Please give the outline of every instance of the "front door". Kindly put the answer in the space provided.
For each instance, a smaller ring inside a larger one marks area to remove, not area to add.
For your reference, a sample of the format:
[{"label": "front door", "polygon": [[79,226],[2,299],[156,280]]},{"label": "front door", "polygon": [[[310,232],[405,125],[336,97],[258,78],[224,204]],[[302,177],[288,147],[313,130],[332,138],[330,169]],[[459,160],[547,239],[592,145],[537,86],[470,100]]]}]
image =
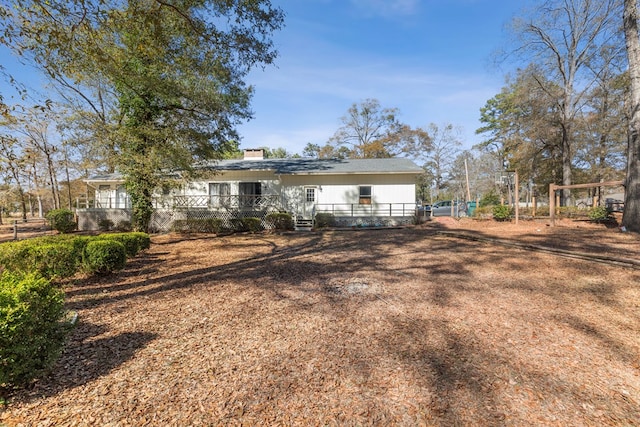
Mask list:
[{"label": "front door", "polygon": [[313,218],[314,211],[316,203],[317,191],[317,187],[304,187],[304,191],[303,196],[304,199],[303,204],[303,215],[305,219],[309,219]]}]

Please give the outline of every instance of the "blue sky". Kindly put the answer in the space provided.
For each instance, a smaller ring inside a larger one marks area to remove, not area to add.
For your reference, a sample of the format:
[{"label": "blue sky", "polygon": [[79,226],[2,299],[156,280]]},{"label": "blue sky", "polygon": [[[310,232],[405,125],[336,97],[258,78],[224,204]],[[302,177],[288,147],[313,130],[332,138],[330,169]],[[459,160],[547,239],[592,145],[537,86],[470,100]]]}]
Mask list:
[{"label": "blue sky", "polygon": [[[400,109],[400,120],[414,127],[425,127],[431,122],[441,125],[450,123],[461,128],[461,139],[465,149],[482,140],[474,134],[479,125],[479,109],[503,88],[506,71],[492,65],[492,53],[506,43],[505,26],[528,0],[272,0],[273,4],[282,8],[286,14],[284,29],[275,34],[274,38],[279,54],[275,66],[254,70],[247,79],[255,89],[253,103],[254,119],[238,128],[242,136],[241,148],[281,147],[292,153],[301,153],[306,143],[324,144],[341,125],[340,119],[351,105],[369,98],[378,99],[383,107]],[[8,58],[7,49],[1,48],[0,57],[4,65],[19,76],[29,75],[27,71],[19,71]],[[4,92],[6,102],[12,102]]]},{"label": "blue sky", "polygon": [[248,81],[256,87],[253,105],[256,119],[240,127],[242,148],[263,146],[285,148],[291,152],[301,152],[307,142],[324,144],[341,125],[340,119],[351,105],[369,98],[378,99],[383,107],[399,108],[401,120],[414,127],[449,123],[462,128],[461,138],[466,149],[481,140],[474,132],[479,126],[479,109],[503,88],[506,71],[497,69],[493,64],[492,54],[506,44],[505,26],[526,2],[510,0],[272,0],[286,12],[286,27],[274,37],[280,54],[276,66],[253,72]]}]

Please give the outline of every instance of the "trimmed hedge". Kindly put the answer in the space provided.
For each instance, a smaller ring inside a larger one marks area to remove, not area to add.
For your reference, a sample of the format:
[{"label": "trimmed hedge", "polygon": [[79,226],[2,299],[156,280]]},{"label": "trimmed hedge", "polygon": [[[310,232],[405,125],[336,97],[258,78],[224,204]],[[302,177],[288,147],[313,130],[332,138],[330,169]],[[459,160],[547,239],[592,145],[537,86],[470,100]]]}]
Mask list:
[{"label": "trimmed hedge", "polygon": [[46,279],[34,273],[28,274],[5,272],[0,275],[0,389],[8,389],[26,384],[50,368],[61,352],[68,326],[62,322],[64,315],[64,295],[61,289],[54,286]]},{"label": "trimmed hedge", "polygon": [[232,221],[233,227],[235,231],[242,232],[249,232],[254,233],[263,230],[261,219],[256,217],[244,217],[246,218],[234,219]]},{"label": "trimmed hedge", "polygon": [[58,279],[71,277],[82,269],[92,272],[92,267],[88,268],[85,264],[85,250],[89,242],[110,240],[120,242],[125,248],[125,254],[131,257],[135,256],[139,251],[150,248],[150,238],[148,234],[137,232],[135,233],[122,233],[104,234],[97,236],[81,236],[65,235],[49,236],[14,242],[8,242],[0,244],[0,269],[25,273],[38,272],[47,279]]},{"label": "trimmed hedge", "polygon": [[268,214],[265,218],[265,222],[272,228],[279,230],[294,230],[294,223],[292,215],[288,213],[280,212],[278,213],[272,213]]},{"label": "trimmed hedge", "polygon": [[103,240],[93,240],[87,243],[84,253],[83,263],[84,267],[88,272],[96,274],[107,274],[122,269],[126,265],[127,254],[125,246],[120,241],[105,239]]},{"label": "trimmed hedge", "polygon": [[127,258],[131,258],[137,255],[137,254],[141,249],[140,239],[132,233],[113,233],[111,234],[103,234],[99,235],[96,239],[101,240],[110,240],[120,242],[124,246]]},{"label": "trimmed hedge", "polygon": [[201,219],[191,218],[193,219],[175,220],[172,226],[172,230],[176,232],[188,232],[211,233],[219,234],[223,229],[223,220],[219,218],[209,218]]},{"label": "trimmed hedge", "polygon": [[71,210],[67,209],[54,209],[47,212],[45,216],[49,222],[52,228],[61,233],[69,233],[73,231],[77,228],[77,224],[74,220],[74,214]]}]

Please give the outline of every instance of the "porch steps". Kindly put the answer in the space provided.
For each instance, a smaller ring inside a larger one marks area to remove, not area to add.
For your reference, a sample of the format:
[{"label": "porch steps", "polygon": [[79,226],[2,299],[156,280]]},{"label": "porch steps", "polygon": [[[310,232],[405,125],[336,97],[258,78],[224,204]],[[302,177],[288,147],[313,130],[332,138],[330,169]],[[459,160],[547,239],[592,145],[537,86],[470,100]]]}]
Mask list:
[{"label": "porch steps", "polygon": [[296,219],[295,226],[295,230],[298,231],[311,231],[313,228],[313,220],[311,219]]}]

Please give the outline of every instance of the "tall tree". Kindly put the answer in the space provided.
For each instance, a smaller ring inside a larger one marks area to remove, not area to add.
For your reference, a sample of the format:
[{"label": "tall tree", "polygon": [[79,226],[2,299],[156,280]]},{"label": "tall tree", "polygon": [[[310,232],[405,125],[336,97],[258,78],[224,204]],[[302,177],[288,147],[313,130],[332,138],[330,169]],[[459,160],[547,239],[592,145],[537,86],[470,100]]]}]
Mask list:
[{"label": "tall tree", "polygon": [[519,70],[515,78],[481,109],[481,121],[484,125],[475,132],[485,135],[485,140],[475,147],[496,154],[500,162],[500,171],[517,169],[523,181],[533,180],[543,187],[552,182],[554,183],[562,177],[561,156],[561,133],[557,125],[560,121],[559,112],[556,101],[560,91],[549,82],[544,85],[548,87],[543,91],[538,82],[540,78],[536,73],[535,67],[531,66],[523,70]]},{"label": "tall tree", "polygon": [[638,9],[638,0],[624,0],[624,8],[623,21],[629,66],[630,84],[630,104],[631,116],[629,128],[627,170],[625,185],[625,207],[622,220],[622,225],[631,231],[640,232],[640,36],[638,28],[638,20],[639,16]]},{"label": "tall tree", "polygon": [[428,127],[428,132],[431,139],[431,149],[428,153],[424,166],[425,172],[434,186],[432,196],[438,198],[442,190],[448,186],[451,177],[452,167],[455,160],[460,151],[461,143],[459,130],[449,123],[441,126],[431,123]]},{"label": "tall tree", "polygon": [[[539,87],[549,91],[551,96],[555,97],[560,119],[557,125],[560,133],[560,147],[562,166],[562,185],[572,184],[572,160],[576,115],[581,110],[585,95],[603,69],[610,66],[609,62],[598,59],[601,46],[618,46],[619,10],[620,0],[547,0],[540,3],[532,14],[525,19],[514,20],[514,28],[519,44],[517,51],[529,60],[539,65],[545,74],[538,79]],[[571,191],[565,190],[561,203],[566,203]],[[556,87],[560,89],[560,97],[551,93]],[[546,85],[547,81],[552,83],[552,90]]]},{"label": "tall tree", "polygon": [[[68,2],[52,2],[40,0],[16,0],[17,7],[3,10],[5,32],[1,41],[45,71],[66,89],[65,93],[98,115],[103,113],[100,96],[111,96],[113,108],[105,111],[100,142],[110,147],[114,166],[124,174],[126,187],[131,197],[135,227],[140,230],[148,229],[152,208],[152,194],[162,181],[161,171],[179,169],[187,175],[199,160],[220,157],[231,140],[237,140],[236,125],[251,118],[250,103],[252,89],[243,81],[253,66],[272,63],[277,55],[269,36],[283,25],[283,12],[268,0],[183,0],[179,2],[166,2],[158,0],[130,0],[122,2],[105,2],[101,0],[76,0]],[[103,91],[87,90],[98,81],[108,90]]]},{"label": "tall tree", "polygon": [[430,140],[428,133],[421,129],[413,129],[409,126],[400,122],[398,118],[399,110],[395,108],[383,108],[377,99],[367,99],[359,104],[353,104],[348,110],[346,115],[341,118],[342,125],[336,132],[325,147],[316,147],[309,143],[304,151],[314,152],[314,147],[319,157],[380,158],[393,157],[413,151],[417,151],[417,147],[421,147],[425,150],[429,149]]},{"label": "tall tree", "polygon": [[51,199],[53,204],[53,208],[60,208],[60,194],[58,186],[58,176],[59,162],[58,156],[60,153],[59,147],[53,142],[51,133],[55,120],[46,109],[36,108],[32,108],[22,114],[18,115],[18,120],[14,126],[15,132],[22,136],[23,144],[22,143],[23,154],[35,164],[39,158],[43,164],[42,170],[46,171],[47,185],[51,193]]}]

